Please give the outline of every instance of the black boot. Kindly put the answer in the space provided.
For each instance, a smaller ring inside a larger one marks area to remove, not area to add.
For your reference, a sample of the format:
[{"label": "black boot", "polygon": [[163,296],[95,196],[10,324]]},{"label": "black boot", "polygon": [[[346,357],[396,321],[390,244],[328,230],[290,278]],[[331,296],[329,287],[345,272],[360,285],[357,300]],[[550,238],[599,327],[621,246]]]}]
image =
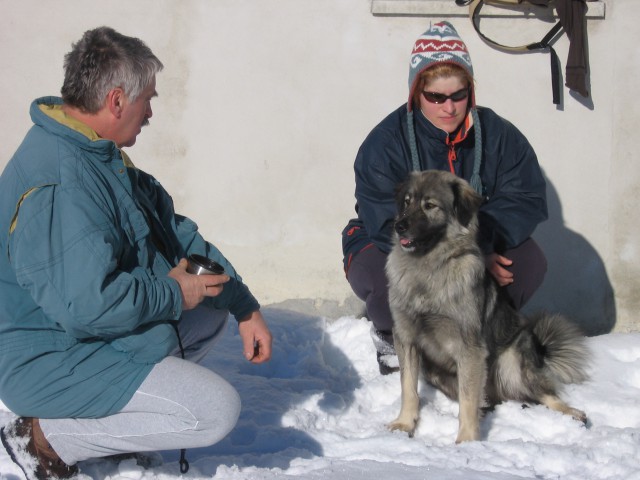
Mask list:
[{"label": "black boot", "polygon": [[379,367],[379,370],[382,375],[386,375],[400,371],[399,370],[399,365],[393,342],[393,335],[391,331],[384,331],[376,330],[372,324],[371,333],[372,339],[376,348],[376,356]]}]

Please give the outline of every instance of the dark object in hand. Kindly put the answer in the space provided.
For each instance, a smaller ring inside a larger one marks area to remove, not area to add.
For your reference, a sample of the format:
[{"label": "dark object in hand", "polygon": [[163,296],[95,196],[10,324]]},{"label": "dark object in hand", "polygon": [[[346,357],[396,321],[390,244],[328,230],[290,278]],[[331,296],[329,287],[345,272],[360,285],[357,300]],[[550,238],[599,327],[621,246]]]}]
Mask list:
[{"label": "dark object in hand", "polygon": [[224,274],[224,268],[220,264],[201,255],[193,254],[188,257],[187,272],[196,275],[219,275]]}]

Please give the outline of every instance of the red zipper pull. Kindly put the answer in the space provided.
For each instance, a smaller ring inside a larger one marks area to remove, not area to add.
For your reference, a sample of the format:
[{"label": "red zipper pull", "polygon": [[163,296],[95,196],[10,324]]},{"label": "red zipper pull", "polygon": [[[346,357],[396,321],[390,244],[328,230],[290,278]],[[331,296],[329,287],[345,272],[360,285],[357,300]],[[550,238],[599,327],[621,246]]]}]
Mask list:
[{"label": "red zipper pull", "polygon": [[455,151],[455,147],[453,143],[450,143],[449,146],[448,159],[449,163],[450,171],[455,174],[455,169],[453,163],[453,162],[457,160],[457,156]]}]

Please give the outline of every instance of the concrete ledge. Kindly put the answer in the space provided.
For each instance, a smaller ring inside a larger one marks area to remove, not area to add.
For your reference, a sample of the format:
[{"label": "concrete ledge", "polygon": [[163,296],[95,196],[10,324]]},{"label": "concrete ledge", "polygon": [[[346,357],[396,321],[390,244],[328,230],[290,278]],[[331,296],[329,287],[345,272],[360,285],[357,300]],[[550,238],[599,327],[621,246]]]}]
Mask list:
[{"label": "concrete ledge", "polygon": [[[441,17],[454,16],[467,17],[469,10],[468,6],[457,6],[454,0],[372,0],[371,7],[371,14],[378,16],[436,16]],[[547,8],[535,6],[526,2],[517,6],[511,7],[503,7],[482,6],[481,16],[490,17],[511,17],[516,18],[531,15],[550,16]],[[586,2],[588,7],[587,19],[605,19],[606,5],[603,0],[589,0]]]}]

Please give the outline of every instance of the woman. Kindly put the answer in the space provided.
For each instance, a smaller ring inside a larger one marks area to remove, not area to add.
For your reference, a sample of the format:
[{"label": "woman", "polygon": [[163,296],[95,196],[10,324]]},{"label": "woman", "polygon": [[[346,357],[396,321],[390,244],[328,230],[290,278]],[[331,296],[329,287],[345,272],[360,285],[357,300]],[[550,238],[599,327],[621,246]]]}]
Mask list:
[{"label": "woman", "polygon": [[343,232],[344,265],[347,278],[355,294],[365,302],[381,372],[385,374],[394,372],[392,325],[384,266],[391,244],[393,220],[396,213],[395,189],[414,170],[448,170],[467,180],[486,199],[479,212],[480,234],[478,239],[486,257],[487,269],[510,298],[515,308],[520,309],[539,287],[546,272],[546,260],[541,250],[530,237],[538,224],[547,218],[545,182],[534,151],[525,137],[510,123],[489,109],[476,106],[472,63],[466,46],[451,23],[441,22],[431,26],[414,44],[410,62],[408,102],[387,116],[368,136],[360,148],[354,165],[356,184],[356,210],[358,217],[349,221]]}]

